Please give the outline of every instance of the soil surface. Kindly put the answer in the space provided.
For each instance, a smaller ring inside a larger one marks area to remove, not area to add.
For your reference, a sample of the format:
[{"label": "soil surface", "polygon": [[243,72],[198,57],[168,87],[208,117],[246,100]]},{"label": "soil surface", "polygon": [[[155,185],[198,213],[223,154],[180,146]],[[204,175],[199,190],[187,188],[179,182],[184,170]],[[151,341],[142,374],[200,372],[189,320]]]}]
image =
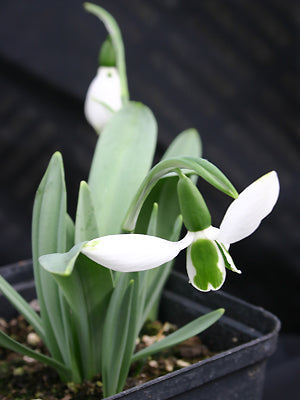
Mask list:
[{"label": "soil surface", "polygon": [[[80,400],[98,400],[103,398],[101,376],[96,376],[93,380],[78,384],[61,382],[55,370],[32,359],[12,352],[0,347],[0,400],[69,400],[73,399]],[[125,389],[138,385],[206,358],[210,357],[212,354],[198,337],[194,337],[174,347],[133,365],[126,383]],[[27,324],[23,317],[19,317],[8,322],[0,318],[0,328],[12,337],[27,346],[46,354],[47,350],[30,325]],[[137,342],[138,350],[151,344],[175,330],[175,326],[168,323],[163,324],[158,321],[146,323]]]}]

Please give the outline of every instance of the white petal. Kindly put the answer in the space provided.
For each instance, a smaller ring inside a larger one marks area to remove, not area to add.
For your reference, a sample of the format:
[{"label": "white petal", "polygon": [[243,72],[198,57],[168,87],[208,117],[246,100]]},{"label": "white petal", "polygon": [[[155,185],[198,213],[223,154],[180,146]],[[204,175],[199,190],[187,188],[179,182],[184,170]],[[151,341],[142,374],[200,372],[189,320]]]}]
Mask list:
[{"label": "white petal", "polygon": [[91,241],[86,244],[81,251],[88,257],[97,263],[116,271],[127,272],[141,271],[157,267],[175,258],[180,251],[188,246],[193,241],[193,235],[189,233],[180,241],[174,242],[152,236],[136,234],[127,234],[111,235],[98,238]]},{"label": "white petal", "polygon": [[279,192],[279,180],[276,172],[273,171],[260,178],[245,189],[239,196],[229,207],[225,215],[221,224],[218,239],[219,242],[230,244],[239,241],[253,233],[258,227],[262,219],[266,217],[272,210],[278,198]]},{"label": "white petal", "polygon": [[121,87],[119,75],[117,69],[114,67],[99,67],[96,76],[92,81],[88,89],[86,97],[84,109],[86,118],[96,131],[100,132],[111,117],[113,112],[120,109],[122,105],[121,96]]}]

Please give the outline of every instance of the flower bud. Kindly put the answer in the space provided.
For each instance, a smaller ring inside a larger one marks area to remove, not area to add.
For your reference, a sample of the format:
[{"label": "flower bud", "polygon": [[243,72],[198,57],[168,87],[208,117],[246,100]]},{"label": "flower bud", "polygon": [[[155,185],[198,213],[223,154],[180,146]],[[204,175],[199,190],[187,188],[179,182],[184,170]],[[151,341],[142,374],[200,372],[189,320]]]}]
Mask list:
[{"label": "flower bud", "polygon": [[121,93],[121,86],[119,74],[117,68],[113,67],[103,67],[99,66],[96,77],[94,78],[89,87],[87,92],[84,109],[86,118],[92,127],[99,133],[100,133],[115,111],[119,110],[122,106]]},{"label": "flower bud", "polygon": [[197,188],[190,179],[183,174],[179,175],[179,181],[177,186],[177,190],[179,199],[179,203],[184,224],[189,232],[194,232],[201,231],[211,226],[211,217],[208,209],[204,200],[202,196]]}]

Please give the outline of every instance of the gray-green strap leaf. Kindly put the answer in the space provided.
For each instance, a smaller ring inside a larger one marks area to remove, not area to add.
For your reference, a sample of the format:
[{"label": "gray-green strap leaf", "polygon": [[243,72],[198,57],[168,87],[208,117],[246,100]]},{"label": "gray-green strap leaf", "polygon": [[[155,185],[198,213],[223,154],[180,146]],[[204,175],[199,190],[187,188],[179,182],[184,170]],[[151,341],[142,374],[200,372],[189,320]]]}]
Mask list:
[{"label": "gray-green strap leaf", "polygon": [[66,249],[69,249],[73,247],[74,245],[74,240],[75,230],[74,223],[72,219],[69,215],[70,214],[66,214]]},{"label": "gray-green strap leaf", "polygon": [[[142,322],[144,323],[147,317],[151,318],[153,320],[157,318],[157,314],[161,293],[174,263],[174,259],[157,268],[147,271],[147,287],[144,314],[143,313],[144,318]],[[182,217],[178,216],[174,223],[172,231],[169,236],[169,240],[174,241],[178,240],[180,233],[182,225]]]},{"label": "gray-green strap leaf", "polygon": [[7,298],[20,314],[22,314],[27,321],[34,329],[43,341],[45,340],[45,334],[44,329],[42,325],[42,322],[39,316],[16,290],[0,275],[0,290],[6,298]]},{"label": "gray-green strap leaf", "polygon": [[36,194],[33,211],[32,226],[32,244],[34,275],[39,303],[41,310],[41,316],[46,334],[46,343],[52,354],[56,359],[65,361],[69,358],[64,341],[63,320],[64,306],[62,305],[58,287],[51,275],[40,266],[38,258],[42,255],[66,250],[66,223],[67,219],[66,215],[66,191],[64,177],[64,169],[61,154],[57,151],[52,157],[48,167],[40,184]]},{"label": "gray-green strap leaf", "polygon": [[156,144],[157,128],[156,121],[150,109],[140,103],[130,102],[119,111],[114,114],[103,130],[98,140],[93,160],[89,177],[89,187],[91,191],[94,206],[99,230],[99,236],[120,233],[122,222],[137,190],[150,169],[152,162]]},{"label": "gray-green strap leaf", "polygon": [[201,157],[202,153],[202,145],[200,137],[198,131],[192,128],[184,131],[179,134],[172,142],[162,157],[161,161],[171,158],[179,156],[188,156]]},{"label": "gray-green strap leaf", "polygon": [[69,276],[72,272],[76,261],[83,247],[86,243],[86,241],[77,244],[69,251],[65,253],[55,253],[44,255],[39,257],[39,261],[43,268],[50,273],[65,276]]},{"label": "gray-green strap leaf", "polygon": [[102,366],[103,391],[104,397],[117,393],[120,386],[124,384],[123,379],[121,375],[125,367],[129,368],[131,358],[131,354],[124,358],[128,352],[128,339],[130,342],[133,338],[128,336],[131,322],[135,317],[132,312],[132,300],[134,288],[134,280],[129,281],[130,274],[122,274],[119,279],[116,287],[112,295],[107,311],[104,327],[102,346],[103,355]]},{"label": "gray-green strap leaf", "polygon": [[52,367],[58,370],[64,380],[68,381],[70,378],[70,370],[60,363],[54,359],[33,350],[19,343],[10,337],[0,330],[0,345],[15,352],[22,354],[35,359]]},{"label": "gray-green strap leaf", "polygon": [[219,309],[202,316],[189,323],[166,337],[160,341],[153,344],[134,354],[132,358],[132,362],[136,361],[149,356],[153,354],[175,345],[185,340],[202,332],[209,327],[219,319],[224,313],[224,309]]},{"label": "gray-green strap leaf", "polygon": [[91,193],[87,183],[83,181],[80,183],[80,187],[76,215],[75,238],[75,244],[85,241],[91,240],[95,238],[99,237],[99,231],[97,223],[95,211]]},{"label": "gray-green strap leaf", "polygon": [[82,242],[74,246],[69,252],[62,254],[59,253],[47,255],[40,257],[40,263],[47,271],[52,273],[54,278],[59,286],[67,301],[74,317],[76,326],[76,333],[79,338],[79,346],[81,354],[83,369],[83,378],[90,379],[95,375],[100,373],[101,363],[101,355],[102,349],[100,345],[105,315],[114,285],[113,278],[111,271],[79,253],[86,242]]}]

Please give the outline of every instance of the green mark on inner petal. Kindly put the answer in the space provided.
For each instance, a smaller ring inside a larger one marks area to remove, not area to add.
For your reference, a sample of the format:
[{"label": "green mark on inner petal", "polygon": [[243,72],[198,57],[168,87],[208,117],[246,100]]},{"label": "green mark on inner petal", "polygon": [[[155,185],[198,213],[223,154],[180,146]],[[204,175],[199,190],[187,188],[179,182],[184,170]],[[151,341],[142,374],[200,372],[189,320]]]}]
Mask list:
[{"label": "green mark on inner petal", "polygon": [[97,238],[87,242],[84,246],[86,248],[90,250],[92,250],[98,246],[101,240],[101,238]]},{"label": "green mark on inner petal", "polygon": [[207,291],[212,288],[217,289],[222,284],[223,280],[223,276],[222,272],[217,265],[219,260],[219,255],[217,250],[213,242],[207,239],[199,239],[193,243],[191,247],[191,259],[196,272],[194,279],[194,284],[201,290]]}]

